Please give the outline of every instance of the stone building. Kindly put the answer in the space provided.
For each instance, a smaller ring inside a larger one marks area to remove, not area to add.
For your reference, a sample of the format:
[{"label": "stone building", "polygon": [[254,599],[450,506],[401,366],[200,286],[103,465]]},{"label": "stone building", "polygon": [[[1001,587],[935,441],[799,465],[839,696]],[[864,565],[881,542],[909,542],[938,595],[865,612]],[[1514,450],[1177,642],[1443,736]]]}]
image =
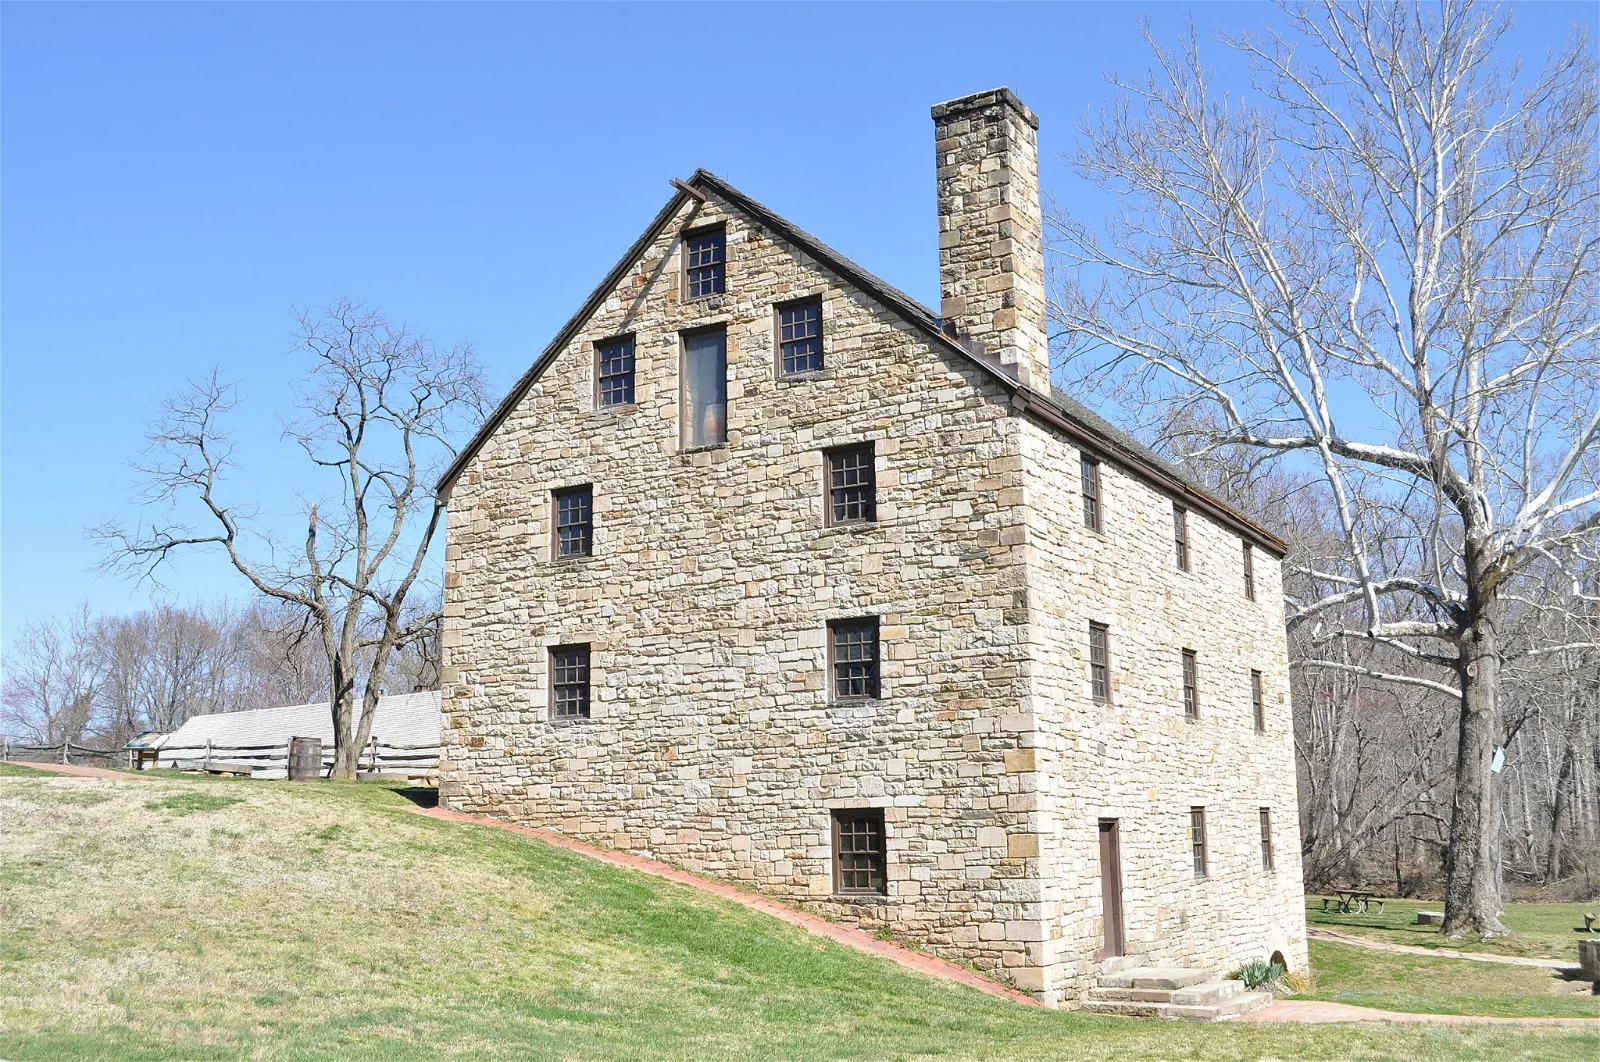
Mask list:
[{"label": "stone building", "polygon": [[934,106],[942,309],[937,315],[710,173],[698,171],[676,193],[509,394],[439,484],[449,497],[441,797],[451,807],[545,826],[740,882],[969,962],[1056,1004],[1080,1000],[1096,974],[1129,962],[1223,968],[1279,952],[1293,969],[1306,962],[1279,541],[1049,384],[1035,116],[1004,88]]}]

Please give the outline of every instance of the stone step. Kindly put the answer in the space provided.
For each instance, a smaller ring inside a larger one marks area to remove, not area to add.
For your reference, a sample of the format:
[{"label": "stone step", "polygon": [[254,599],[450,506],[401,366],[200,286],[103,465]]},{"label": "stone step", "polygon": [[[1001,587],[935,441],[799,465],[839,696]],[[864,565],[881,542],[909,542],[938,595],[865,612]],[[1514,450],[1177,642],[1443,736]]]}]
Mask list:
[{"label": "stone step", "polygon": [[1218,980],[1206,982],[1171,993],[1171,1002],[1182,1006],[1205,1005],[1215,1003],[1243,993],[1246,987],[1242,980]]},{"label": "stone step", "polygon": [[1128,1000],[1091,1000],[1082,1003],[1082,1010],[1089,1013],[1145,1018],[1163,1018],[1168,1017],[1169,1004],[1154,1002],[1143,1002]]},{"label": "stone step", "polygon": [[1108,1002],[1123,1001],[1166,1003],[1174,1002],[1174,990],[1160,989],[1113,988],[1092,987],[1087,991],[1086,996],[1088,1000]]},{"label": "stone step", "polygon": [[1270,1004],[1273,998],[1272,994],[1267,992],[1242,992],[1214,1003],[1202,1005],[1180,1005],[1175,1003],[1167,1006],[1164,1017],[1193,1021],[1219,1021],[1228,1020]]},{"label": "stone step", "polygon": [[1212,978],[1210,971],[1181,968],[1140,967],[1113,973],[1103,974],[1097,978],[1097,985],[1102,988],[1155,989],[1174,991],[1205,982]]}]

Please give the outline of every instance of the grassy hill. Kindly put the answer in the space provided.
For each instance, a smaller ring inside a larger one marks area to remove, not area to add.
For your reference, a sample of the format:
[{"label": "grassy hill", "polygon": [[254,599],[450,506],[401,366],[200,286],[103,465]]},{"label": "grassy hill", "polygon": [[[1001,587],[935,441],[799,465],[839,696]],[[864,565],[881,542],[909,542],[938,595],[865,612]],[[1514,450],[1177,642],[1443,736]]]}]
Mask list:
[{"label": "grassy hill", "polygon": [[1494,1059],[1600,1057],[1600,1032],[1555,1028],[1217,1025],[1141,1022],[1022,1007],[905,970],[680,886],[628,872],[503,831],[443,823],[416,815],[404,796],[377,784],[292,784],[147,775],[111,780],[69,778],[0,767],[0,1057],[15,1060],[74,1058],[292,1059],[307,1058],[1005,1058],[1303,1058]]}]

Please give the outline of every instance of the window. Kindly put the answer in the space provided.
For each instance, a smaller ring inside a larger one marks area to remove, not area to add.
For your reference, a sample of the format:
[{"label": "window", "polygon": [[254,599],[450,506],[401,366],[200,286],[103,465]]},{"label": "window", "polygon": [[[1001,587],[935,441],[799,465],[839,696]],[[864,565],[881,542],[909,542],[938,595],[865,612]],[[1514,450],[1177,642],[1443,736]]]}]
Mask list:
[{"label": "window", "polygon": [[725,266],[725,231],[719,228],[686,235],[684,248],[685,282],[687,298],[694,299],[724,292]]},{"label": "window", "polygon": [[880,696],[878,622],[876,616],[863,619],[832,621],[829,630],[829,652],[833,683],[834,700],[872,699]]},{"label": "window", "polygon": [[1103,624],[1091,622],[1089,626],[1090,660],[1090,672],[1092,695],[1095,702],[1102,704],[1110,703],[1110,692],[1108,666],[1109,660],[1109,636],[1108,627]]},{"label": "window", "polygon": [[880,809],[851,809],[833,811],[833,845],[835,876],[835,891],[840,894],[887,894],[884,816]]},{"label": "window", "polygon": [[592,555],[593,523],[592,486],[582,486],[553,492],[555,548],[556,558],[561,558]]},{"label": "window", "polygon": [[635,363],[633,337],[623,337],[597,343],[597,400],[601,407],[628,405],[634,402],[634,371]]},{"label": "window", "polygon": [[1203,878],[1208,875],[1207,862],[1205,811],[1204,807],[1192,807],[1190,811],[1190,835],[1194,872],[1196,878]]},{"label": "window", "polygon": [[1245,542],[1242,548],[1244,588],[1246,598],[1251,601],[1256,601],[1256,592],[1253,565],[1253,549],[1251,543]]},{"label": "window", "polygon": [[1085,457],[1081,461],[1081,487],[1083,503],[1083,517],[1085,527],[1097,532],[1103,531],[1100,474],[1100,463]]},{"label": "window", "polygon": [[1255,730],[1259,732],[1265,732],[1265,714],[1262,679],[1262,673],[1258,670],[1251,670],[1250,674],[1251,682],[1251,691],[1254,725]]},{"label": "window", "polygon": [[1262,870],[1270,872],[1275,870],[1272,843],[1271,812],[1269,808],[1259,808],[1259,814],[1262,862]]},{"label": "window", "polygon": [[551,717],[557,720],[590,718],[590,647],[586,645],[553,646],[550,651]]},{"label": "window", "polygon": [[1173,510],[1174,518],[1174,529],[1177,567],[1181,570],[1186,572],[1191,570],[1190,558],[1190,546],[1187,515],[1187,510],[1180,506],[1175,505]]},{"label": "window", "polygon": [[778,308],[779,367],[781,376],[821,370],[823,366],[821,302],[815,299]]},{"label": "window", "polygon": [[829,450],[825,452],[828,481],[828,524],[835,525],[871,522],[875,520],[875,481],[873,444],[867,444]]},{"label": "window", "polygon": [[1199,714],[1196,652],[1185,648],[1182,652],[1182,674],[1184,715],[1186,719],[1197,720]]},{"label": "window", "polygon": [[686,446],[693,448],[722,445],[727,437],[726,331],[718,330],[695,333],[684,337],[683,374],[683,438]]}]

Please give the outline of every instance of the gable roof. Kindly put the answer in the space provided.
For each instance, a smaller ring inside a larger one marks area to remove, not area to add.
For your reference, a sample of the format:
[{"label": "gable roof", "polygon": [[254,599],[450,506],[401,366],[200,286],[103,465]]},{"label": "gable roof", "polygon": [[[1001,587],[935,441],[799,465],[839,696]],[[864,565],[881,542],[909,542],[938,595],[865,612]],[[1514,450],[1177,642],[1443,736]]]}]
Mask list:
[{"label": "gable roof", "polygon": [[1287,553],[1287,543],[1222,501],[1163,458],[1052,385],[1048,395],[1024,386],[993,356],[975,344],[970,347],[946,331],[944,321],[921,303],[868,271],[765,206],[704,169],[697,169],[687,182],[673,181],[677,191],[498,405],[436,483],[436,492],[447,496],[462,471],[594,313],[688,200],[714,195],[759,222],[894,312],[928,339],[979,367],[1009,393],[1012,407],[1053,427],[1075,444],[1155,484],[1193,508],[1203,512],[1280,558]]}]

